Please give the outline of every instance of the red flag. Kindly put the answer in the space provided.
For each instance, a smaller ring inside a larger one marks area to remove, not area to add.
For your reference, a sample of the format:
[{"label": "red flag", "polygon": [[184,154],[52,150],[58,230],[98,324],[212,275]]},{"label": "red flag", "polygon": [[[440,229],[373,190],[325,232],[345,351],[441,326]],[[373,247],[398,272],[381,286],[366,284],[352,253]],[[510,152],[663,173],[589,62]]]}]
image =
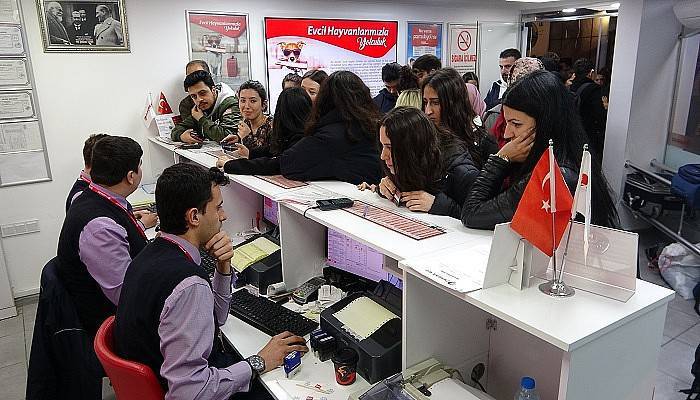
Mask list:
[{"label": "red flag", "polygon": [[162,91],[160,94],[158,105],[158,114],[162,115],[164,114],[168,114],[172,113],[172,110],[163,93]]},{"label": "red flag", "polygon": [[[555,247],[557,247],[565,231],[570,218],[573,199],[556,162],[553,158],[550,169],[550,156],[551,150],[547,150],[543,154],[534,169],[517,208],[510,227],[533,245],[549,256],[553,256],[552,223],[552,211],[554,207],[555,222],[554,226],[555,234]],[[550,187],[551,182],[555,183],[554,190]],[[554,201],[552,201],[552,191],[554,195]]]}]

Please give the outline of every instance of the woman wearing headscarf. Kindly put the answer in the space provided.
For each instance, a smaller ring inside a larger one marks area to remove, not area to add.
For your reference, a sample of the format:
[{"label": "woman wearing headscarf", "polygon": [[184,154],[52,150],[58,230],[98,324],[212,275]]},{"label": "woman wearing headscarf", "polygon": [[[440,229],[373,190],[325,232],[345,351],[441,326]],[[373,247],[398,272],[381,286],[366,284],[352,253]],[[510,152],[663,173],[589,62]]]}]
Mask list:
[{"label": "woman wearing headscarf", "polygon": [[[484,124],[486,129],[493,134],[496,139],[499,149],[505,145],[506,141],[504,137],[505,127],[505,120],[503,116],[501,103],[484,113]],[[515,61],[512,67],[508,83],[509,87],[523,77],[535,71],[541,70],[545,69],[542,61],[536,58],[528,57],[524,57]]]}]

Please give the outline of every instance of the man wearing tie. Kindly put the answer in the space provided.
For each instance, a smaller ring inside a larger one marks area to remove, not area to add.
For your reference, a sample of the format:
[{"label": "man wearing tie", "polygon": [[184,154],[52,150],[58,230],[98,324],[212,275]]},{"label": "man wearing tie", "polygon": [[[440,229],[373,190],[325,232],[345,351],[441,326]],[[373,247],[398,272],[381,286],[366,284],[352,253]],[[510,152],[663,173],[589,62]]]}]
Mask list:
[{"label": "man wearing tie", "polygon": [[123,42],[122,27],[121,23],[112,17],[112,11],[107,5],[98,5],[96,8],[96,16],[99,22],[100,23],[94,27],[94,36],[96,40],[96,45],[101,46],[121,46]]}]

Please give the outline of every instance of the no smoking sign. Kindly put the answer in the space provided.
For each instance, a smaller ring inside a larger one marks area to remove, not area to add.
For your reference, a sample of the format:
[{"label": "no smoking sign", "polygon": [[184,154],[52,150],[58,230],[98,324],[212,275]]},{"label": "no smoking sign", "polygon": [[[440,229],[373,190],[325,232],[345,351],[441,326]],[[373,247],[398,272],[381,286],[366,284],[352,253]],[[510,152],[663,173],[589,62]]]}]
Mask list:
[{"label": "no smoking sign", "polygon": [[460,50],[466,52],[471,46],[472,40],[471,35],[468,30],[464,30],[459,33],[457,40],[457,45]]}]

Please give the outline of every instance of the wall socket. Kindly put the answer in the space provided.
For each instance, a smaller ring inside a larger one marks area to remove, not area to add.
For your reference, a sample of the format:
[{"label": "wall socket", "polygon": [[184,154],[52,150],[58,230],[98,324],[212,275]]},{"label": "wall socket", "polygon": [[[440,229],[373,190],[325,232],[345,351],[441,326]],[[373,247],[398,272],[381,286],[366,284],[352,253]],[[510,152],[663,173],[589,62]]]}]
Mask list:
[{"label": "wall socket", "polygon": [[8,237],[26,234],[38,232],[40,231],[39,223],[38,219],[32,219],[15,223],[7,224],[0,225],[0,230],[2,238]]}]

